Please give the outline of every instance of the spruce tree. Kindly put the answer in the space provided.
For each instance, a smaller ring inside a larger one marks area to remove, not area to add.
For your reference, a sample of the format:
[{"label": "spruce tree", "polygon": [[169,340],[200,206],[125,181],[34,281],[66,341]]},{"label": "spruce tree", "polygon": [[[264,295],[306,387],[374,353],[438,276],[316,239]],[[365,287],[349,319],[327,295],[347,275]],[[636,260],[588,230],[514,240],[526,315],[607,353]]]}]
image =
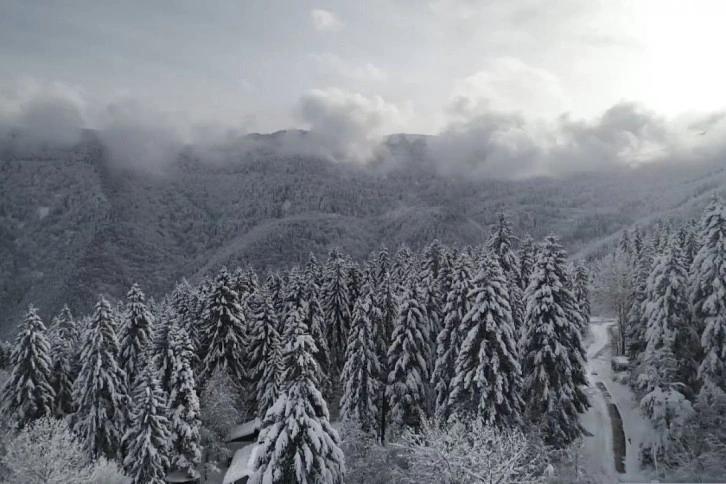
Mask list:
[{"label": "spruce tree", "polygon": [[128,398],[125,392],[125,375],[118,362],[119,348],[117,337],[115,332],[116,322],[112,320],[110,303],[102,296],[97,304],[81,350],[81,367],[79,376],[74,383],[73,394],[77,409],[73,417],[74,430],[89,453],[95,457],[102,455],[114,459],[118,453],[124,419],[124,409],[128,404]]},{"label": "spruce tree", "polygon": [[373,319],[372,323],[378,359],[381,370],[381,375],[382,384],[379,388],[378,395],[378,407],[380,411],[380,418],[381,442],[385,444],[389,408],[386,393],[387,376],[390,369],[388,365],[388,351],[398,312],[398,299],[389,273],[385,272],[381,276],[380,284],[375,295]]},{"label": "spruce tree", "polygon": [[127,453],[123,463],[127,474],[132,478],[133,484],[164,484],[164,480],[169,468],[169,423],[165,414],[165,397],[152,365],[147,365],[141,375],[137,378],[133,394],[133,409],[130,427],[124,436],[124,447]]},{"label": "spruce tree", "polygon": [[[160,386],[166,395],[170,394],[173,368],[174,355],[171,351],[169,333],[173,327],[181,324],[178,319],[178,313],[168,304],[162,304],[158,309],[158,315],[154,320],[151,341],[147,348],[151,349],[149,354],[151,363],[157,369]],[[134,382],[131,382],[129,392],[133,391]]]},{"label": "spruce tree", "polygon": [[2,391],[2,413],[14,419],[21,428],[33,421],[45,416],[52,416],[55,402],[55,392],[52,383],[50,346],[46,337],[46,328],[37,313],[37,309],[31,305],[26,315],[20,332],[16,338],[10,361],[11,374]]},{"label": "spruce tree", "polygon": [[51,374],[51,383],[55,391],[54,416],[63,417],[74,412],[73,391],[73,382],[76,376],[74,369],[78,364],[76,356],[76,349],[78,342],[78,330],[68,307],[66,304],[58,317],[54,318],[54,323],[49,333],[48,339],[51,349],[51,359],[52,363]]},{"label": "spruce tree", "polygon": [[690,286],[690,300],[697,331],[701,331],[700,339],[703,350],[703,358],[697,374],[701,380],[726,391],[726,211],[721,200],[715,197],[702,216],[699,232],[700,249],[696,253],[691,271]]},{"label": "spruce tree", "polygon": [[644,318],[647,323],[646,339],[647,343],[646,352],[651,353],[664,347],[669,337],[673,342],[672,352],[677,363],[676,380],[687,385],[693,385],[697,370],[694,352],[698,346],[698,337],[691,323],[688,299],[688,277],[677,236],[673,238],[665,251],[656,261],[647,282],[647,297]]},{"label": "spruce tree", "polygon": [[350,314],[349,309],[350,301],[347,283],[346,262],[337,250],[333,250],[325,267],[324,278],[324,284],[322,289],[321,302],[324,311],[327,328],[327,341],[329,346],[331,358],[331,369],[330,374],[334,384],[344,363],[345,349],[348,331],[350,324]]},{"label": "spruce tree", "polygon": [[445,422],[451,414],[450,400],[452,380],[455,374],[455,366],[459,351],[466,335],[462,329],[462,323],[464,318],[469,312],[471,305],[468,295],[472,287],[473,278],[472,273],[472,264],[468,256],[464,254],[456,259],[453,264],[444,311],[445,316],[443,328],[437,339],[437,357],[432,376],[432,382],[436,394],[435,413],[438,421]]},{"label": "spruce tree", "polygon": [[347,346],[345,363],[341,377],[343,388],[343,395],[341,401],[341,412],[343,421],[352,423],[365,432],[371,432],[378,428],[378,393],[381,386],[381,369],[379,364],[377,343],[372,320],[373,308],[372,288],[366,283],[361,286],[361,291],[353,312],[353,319]]},{"label": "spruce tree", "polygon": [[196,389],[196,385],[193,372],[194,348],[186,330],[178,325],[174,325],[169,332],[169,346],[174,357],[172,367],[171,390],[168,401],[168,415],[170,435],[170,457],[172,468],[196,475],[196,469],[201,462],[200,411],[200,404]]},{"label": "spruce tree", "polygon": [[205,382],[217,369],[226,371],[236,385],[243,385],[246,378],[245,372],[246,360],[246,323],[237,292],[232,288],[231,279],[225,267],[217,275],[214,287],[207,298],[201,328],[201,335],[202,349],[200,379]]},{"label": "spruce tree", "polygon": [[282,379],[282,392],[265,416],[258,440],[259,448],[256,455],[255,471],[249,480],[250,484],[322,483],[339,484],[343,482],[345,471],[344,457],[340,447],[340,438],[330,424],[327,406],[317,386],[316,376],[319,372],[313,355],[315,344],[309,335],[298,311],[293,311],[288,317],[286,332],[287,344],[284,353],[284,371]]},{"label": "spruce tree", "polygon": [[573,290],[576,301],[580,311],[583,326],[583,330],[589,323],[591,315],[590,295],[589,284],[589,274],[587,269],[581,263],[576,266],[574,275],[573,286]]},{"label": "spruce tree", "polygon": [[531,421],[542,429],[546,443],[558,447],[565,447],[584,433],[578,416],[590,406],[582,387],[587,384],[584,367],[585,354],[580,335],[580,317],[574,294],[564,287],[566,255],[555,236],[547,236],[539,254],[525,297],[526,301],[525,328],[522,345],[522,372],[524,376],[524,388],[523,395],[528,415]]},{"label": "spruce tree", "polygon": [[626,339],[628,343],[627,352],[633,362],[634,367],[640,358],[646,347],[646,332],[648,323],[645,317],[645,310],[647,302],[647,284],[648,278],[652,269],[653,261],[652,249],[649,244],[644,244],[640,250],[640,256],[636,263],[633,279],[631,302],[627,318],[627,332]]},{"label": "spruce tree", "polygon": [[421,272],[419,278],[419,291],[430,322],[429,335],[429,340],[430,348],[427,362],[429,369],[434,367],[436,356],[436,339],[441,330],[442,324],[443,298],[439,284],[439,277],[441,270],[443,256],[441,246],[438,240],[434,240],[424,251]]},{"label": "spruce tree", "polygon": [[536,257],[537,253],[534,241],[528,233],[524,238],[521,244],[518,257],[520,262],[520,272],[518,280],[520,288],[524,291],[527,289],[532,272],[536,262]]},{"label": "spruce tree", "polygon": [[470,309],[464,316],[459,331],[463,333],[464,338],[456,359],[454,377],[451,383],[450,405],[458,416],[477,416],[488,424],[498,426],[512,426],[521,423],[522,403],[522,376],[517,353],[516,332],[507,294],[507,281],[495,255],[484,258],[484,264],[473,282],[468,296]]},{"label": "spruce tree", "polygon": [[249,367],[248,371],[251,381],[255,382],[254,402],[258,417],[264,418],[265,413],[277,398],[281,381],[282,365],[282,347],[281,337],[278,331],[279,324],[269,295],[264,287],[252,297],[251,306],[251,326],[249,336]]},{"label": "spruce tree", "polygon": [[392,336],[392,342],[387,355],[389,372],[386,393],[390,403],[392,420],[400,425],[417,428],[420,424],[422,417],[426,416],[427,385],[430,377],[426,359],[428,348],[428,333],[429,324],[425,308],[418,302],[417,284],[412,280],[405,288],[400,301],[400,305]]},{"label": "spruce tree", "polygon": [[138,284],[134,283],[127,295],[127,301],[125,315],[119,331],[119,343],[120,347],[119,364],[126,374],[126,385],[130,392],[139,370],[139,364],[150,342],[153,322],[152,316],[146,305],[145,296]]}]

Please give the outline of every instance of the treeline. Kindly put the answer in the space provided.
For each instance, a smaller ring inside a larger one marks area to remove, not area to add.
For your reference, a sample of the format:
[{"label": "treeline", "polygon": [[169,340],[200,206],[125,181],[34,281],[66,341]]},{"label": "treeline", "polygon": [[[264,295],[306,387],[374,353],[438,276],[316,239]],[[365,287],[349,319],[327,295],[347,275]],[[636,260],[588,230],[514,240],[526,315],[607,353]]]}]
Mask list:
[{"label": "treeline", "polygon": [[[161,302],[147,301],[138,285],[133,285],[125,300],[113,306],[101,296],[93,315],[76,320],[66,308],[47,329],[31,306],[6,364],[10,373],[3,388],[2,405],[16,432],[23,432],[48,418],[65,419],[86,455],[118,462],[135,483],[161,483],[168,470],[175,469],[194,474],[224,462],[225,433],[238,422],[257,417],[263,420],[253,482],[342,482],[346,469],[342,440],[330,421],[342,420],[343,430],[384,444],[393,438],[411,441],[410,430],[434,433],[445,427],[466,433],[456,422],[474,422],[483,433],[509,436],[501,442],[521,447],[517,435],[534,433],[549,448],[564,449],[583,434],[578,415],[588,408],[582,339],[590,312],[587,269],[567,264],[565,252],[554,235],[537,244],[528,236],[519,244],[505,215],[500,215],[486,244],[457,250],[434,241],[418,254],[402,246],[393,255],[384,246],[360,263],[334,249],[322,264],[312,256],[304,266],[267,274],[263,280],[253,269],[222,270],[194,287],[184,280]],[[513,478],[525,471],[513,465],[508,471]]]},{"label": "treeline", "polygon": [[597,289],[617,312],[619,324],[619,351],[630,358],[630,383],[640,401],[640,406],[656,431],[642,451],[643,461],[689,478],[723,476],[722,462],[726,452],[726,434],[722,421],[726,408],[726,371],[724,365],[726,358],[726,211],[721,200],[715,197],[705,210],[700,220],[675,225],[662,220],[646,231],[638,227],[624,232],[617,248],[600,262],[595,280]]}]

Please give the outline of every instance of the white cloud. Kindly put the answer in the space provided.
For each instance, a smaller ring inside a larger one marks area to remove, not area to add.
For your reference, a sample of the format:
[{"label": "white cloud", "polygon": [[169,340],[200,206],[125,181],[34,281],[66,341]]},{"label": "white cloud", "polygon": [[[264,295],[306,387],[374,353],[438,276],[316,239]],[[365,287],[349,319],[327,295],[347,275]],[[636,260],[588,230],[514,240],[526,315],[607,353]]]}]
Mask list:
[{"label": "white cloud", "polygon": [[334,54],[330,53],[311,53],[310,57],[321,69],[332,72],[342,77],[362,81],[368,81],[381,82],[387,80],[387,73],[369,62],[363,63],[357,63],[345,60]]},{"label": "white cloud", "polygon": [[453,95],[449,103],[450,112],[458,116],[470,117],[477,114],[491,111],[518,112],[533,116],[549,117],[558,115],[569,110],[571,104],[562,87],[558,78],[547,70],[531,66],[516,58],[508,57],[500,57],[488,60],[483,69],[471,75],[456,81]]},{"label": "white cloud", "polygon": [[59,82],[42,82],[31,79],[26,79],[12,82],[0,84],[0,138],[12,130],[20,130],[19,149],[30,149],[38,145],[67,146],[79,141],[82,129],[86,126],[85,111],[86,103],[78,90]]},{"label": "white cloud", "polygon": [[396,105],[388,102],[379,96],[368,96],[335,88],[328,89],[314,89],[302,96],[298,105],[298,113],[301,119],[307,126],[316,144],[330,158],[341,161],[365,162],[376,155],[381,143],[381,136],[402,129],[407,113]]},{"label": "white cloud", "polygon": [[309,13],[314,27],[318,32],[333,31],[338,31],[342,29],[344,25],[337,15],[327,10],[321,9],[314,9]]}]

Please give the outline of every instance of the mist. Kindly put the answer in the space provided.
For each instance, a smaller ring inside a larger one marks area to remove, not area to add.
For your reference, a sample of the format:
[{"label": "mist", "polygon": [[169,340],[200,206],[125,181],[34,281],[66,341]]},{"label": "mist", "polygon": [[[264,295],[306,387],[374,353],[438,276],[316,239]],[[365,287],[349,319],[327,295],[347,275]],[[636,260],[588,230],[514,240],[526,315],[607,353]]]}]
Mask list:
[{"label": "mist", "polygon": [[[238,160],[261,150],[281,156],[306,156],[322,158],[332,162],[364,166],[374,160],[392,160],[384,139],[389,133],[402,132],[416,113],[378,97],[334,89],[314,89],[302,95],[291,112],[301,128],[284,130],[269,136],[250,136],[250,130],[241,122],[235,126],[218,123],[195,123],[188,117],[157,112],[130,98],[94,107],[76,91],[60,84],[36,84],[12,90],[4,89],[0,98],[0,138],[7,140],[11,134],[15,149],[27,157],[39,149],[71,146],[79,141],[83,128],[95,129],[111,163],[121,167],[161,174],[186,146],[203,162],[224,163]],[[722,112],[684,115],[676,118],[663,117],[639,104],[623,102],[615,105],[593,119],[575,119],[566,113],[549,119],[525,114],[521,111],[494,109],[496,103],[473,103],[459,97],[444,108],[448,118],[438,133],[427,140],[429,161],[441,175],[515,179],[537,176],[566,176],[574,173],[599,172],[652,163],[682,163],[712,161],[722,158],[725,150],[726,118]]]}]

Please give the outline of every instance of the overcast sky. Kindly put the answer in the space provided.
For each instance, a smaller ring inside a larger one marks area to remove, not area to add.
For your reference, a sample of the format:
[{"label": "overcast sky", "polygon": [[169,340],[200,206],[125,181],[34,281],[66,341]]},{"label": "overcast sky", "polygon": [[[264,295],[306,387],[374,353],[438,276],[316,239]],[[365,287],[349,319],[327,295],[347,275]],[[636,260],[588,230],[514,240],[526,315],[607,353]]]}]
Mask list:
[{"label": "overcast sky", "polygon": [[726,42],[726,1],[700,0],[344,0],[322,2],[305,0],[225,0],[85,1],[3,0],[0,18],[0,110],[16,110],[34,96],[62,97],[76,104],[86,125],[102,124],[110,115],[131,106],[160,118],[190,124],[217,124],[264,132],[293,127],[326,129],[349,121],[379,135],[394,132],[436,133],[456,122],[495,112],[517,113],[528,120],[550,119],[567,112],[570,120],[593,120],[618,103],[635,103],[655,115],[673,118],[684,113],[718,113],[726,107],[726,69],[722,50]]}]

